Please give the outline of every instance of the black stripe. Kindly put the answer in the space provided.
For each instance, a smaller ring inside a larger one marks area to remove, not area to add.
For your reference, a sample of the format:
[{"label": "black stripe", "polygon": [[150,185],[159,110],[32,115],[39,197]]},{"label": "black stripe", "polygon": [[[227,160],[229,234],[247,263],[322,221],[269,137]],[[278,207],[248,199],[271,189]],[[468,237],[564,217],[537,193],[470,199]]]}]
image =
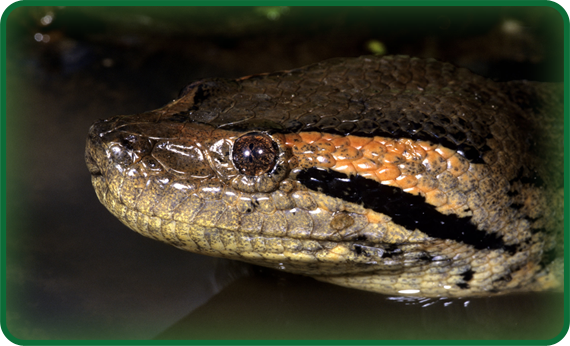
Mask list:
[{"label": "black stripe", "polygon": [[479,230],[471,221],[471,217],[460,218],[453,214],[445,215],[437,211],[435,207],[425,202],[425,197],[405,193],[402,189],[381,184],[373,180],[357,175],[348,175],[331,170],[312,167],[298,173],[296,179],[302,184],[311,190],[320,192],[332,197],[340,198],[345,201],[361,205],[367,208],[391,217],[393,222],[411,231],[417,229],[433,238],[448,239],[471,245],[477,249],[504,249],[509,252],[513,250],[511,246],[506,246],[501,238],[496,235]]}]

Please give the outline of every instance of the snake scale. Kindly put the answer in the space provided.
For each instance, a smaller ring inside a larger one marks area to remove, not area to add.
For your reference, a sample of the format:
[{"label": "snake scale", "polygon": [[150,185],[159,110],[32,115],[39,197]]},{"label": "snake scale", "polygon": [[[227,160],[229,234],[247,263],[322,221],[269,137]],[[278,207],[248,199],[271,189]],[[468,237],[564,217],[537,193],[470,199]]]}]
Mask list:
[{"label": "snake scale", "polygon": [[441,61],[395,56],[383,57],[336,58],[297,69],[233,79],[214,78],[197,81],[183,89],[179,98],[159,109],[135,115],[122,115],[95,122],[88,133],[86,160],[98,198],[124,224],[143,235],[195,253],[234,259],[308,276],[339,285],[393,295],[436,297],[478,296],[562,288],[563,229],[562,134],[563,91],[561,85],[521,81],[498,83]]}]

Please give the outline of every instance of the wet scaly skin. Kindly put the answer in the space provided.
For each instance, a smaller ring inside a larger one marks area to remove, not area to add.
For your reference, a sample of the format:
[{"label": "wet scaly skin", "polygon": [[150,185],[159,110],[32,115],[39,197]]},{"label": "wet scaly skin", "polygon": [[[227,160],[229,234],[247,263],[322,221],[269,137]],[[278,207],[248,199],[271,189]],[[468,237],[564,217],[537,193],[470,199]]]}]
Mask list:
[{"label": "wet scaly skin", "polygon": [[405,57],[365,57],[350,59],[335,59],[295,70],[241,78],[237,80],[209,79],[193,83],[184,89],[180,98],[160,109],[150,112],[98,121],[90,129],[85,156],[99,200],[126,225],[141,234],[192,252],[235,259],[305,275],[340,285],[384,293],[424,296],[473,296],[561,288],[562,263],[562,184],[560,176],[562,91],[561,86],[523,82],[495,83],[449,64]]}]

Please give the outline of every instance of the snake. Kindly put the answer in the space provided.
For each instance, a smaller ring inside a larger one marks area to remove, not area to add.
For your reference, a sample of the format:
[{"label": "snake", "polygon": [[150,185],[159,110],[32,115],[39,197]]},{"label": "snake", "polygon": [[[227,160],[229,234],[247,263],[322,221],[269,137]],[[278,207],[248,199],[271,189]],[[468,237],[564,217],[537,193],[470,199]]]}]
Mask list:
[{"label": "snake", "polygon": [[561,84],[524,81],[497,82],[440,60],[394,56],[364,56],[353,58],[334,58],[300,68],[233,79],[208,77],[185,86],[177,99],[156,110],[98,120],[90,127],[84,154],[97,197],[104,206],[124,224],[140,234],[190,252],[242,261],[347,287],[398,296],[445,297],[489,296],[507,293],[563,289],[563,88]]}]

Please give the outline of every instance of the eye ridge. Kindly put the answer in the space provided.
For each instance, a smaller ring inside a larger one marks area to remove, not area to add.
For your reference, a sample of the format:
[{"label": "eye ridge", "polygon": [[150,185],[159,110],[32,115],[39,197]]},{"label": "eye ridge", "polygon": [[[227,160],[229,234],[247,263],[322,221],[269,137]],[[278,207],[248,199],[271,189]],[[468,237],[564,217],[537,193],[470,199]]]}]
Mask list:
[{"label": "eye ridge", "polygon": [[232,153],[232,160],[236,168],[243,174],[250,176],[258,176],[271,171],[275,166],[279,152],[278,147],[271,137],[263,133],[257,132],[253,132],[242,135],[234,143]]}]

